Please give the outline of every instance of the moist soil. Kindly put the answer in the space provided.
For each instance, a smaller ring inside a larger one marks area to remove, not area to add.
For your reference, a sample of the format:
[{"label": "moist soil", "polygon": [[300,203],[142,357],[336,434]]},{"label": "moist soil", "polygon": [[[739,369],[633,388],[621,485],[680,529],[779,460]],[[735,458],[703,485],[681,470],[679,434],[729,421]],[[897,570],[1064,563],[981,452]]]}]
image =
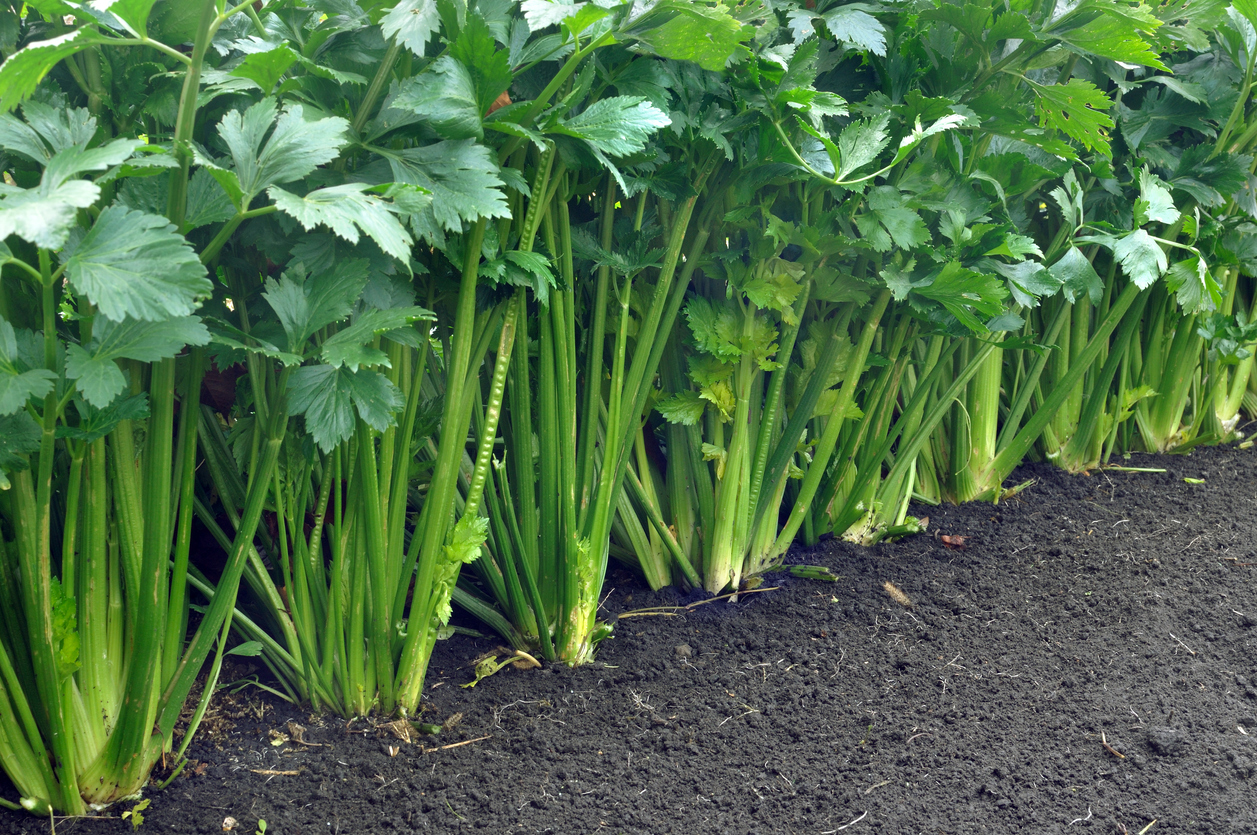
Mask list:
[{"label": "moist soil", "polygon": [[[1199,449],[1190,456],[1134,456],[1128,466],[1165,468],[1163,473],[1104,471],[1072,476],[1045,465],[1026,465],[1008,483],[1034,482],[1002,503],[912,509],[930,517],[929,533],[869,548],[832,540],[791,555],[792,561],[826,566],[841,578],[832,584],[779,573],[735,603],[649,590],[624,572],[612,572],[601,613],[616,626],[588,667],[505,668],[471,688],[473,659],[496,649],[495,641],[458,636],[439,643],[431,664],[423,720],[445,728],[407,743],[384,724],[310,715],[252,687],[222,696],[190,752],[193,762],[165,791],[152,791],[141,832],[220,833],[228,816],[248,835],[265,819],[267,835],[351,833],[733,833],[1195,833],[1255,835],[1257,826],[1257,450]],[[125,802],[102,819],[58,819],[56,833],[123,833]],[[0,832],[47,833],[50,824],[7,812],[0,816]]]}]

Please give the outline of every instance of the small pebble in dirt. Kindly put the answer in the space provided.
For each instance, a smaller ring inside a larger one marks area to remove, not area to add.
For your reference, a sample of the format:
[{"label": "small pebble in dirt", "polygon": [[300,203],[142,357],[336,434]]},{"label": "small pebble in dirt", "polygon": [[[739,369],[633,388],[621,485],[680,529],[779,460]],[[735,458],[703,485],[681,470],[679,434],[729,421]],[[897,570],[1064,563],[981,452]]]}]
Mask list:
[{"label": "small pebble in dirt", "polygon": [[693,651],[690,645],[686,644],[683,644],[676,646],[674,651],[677,658],[691,658],[693,654]]},{"label": "small pebble in dirt", "polygon": [[1182,751],[1186,743],[1184,735],[1175,729],[1166,727],[1152,727],[1147,730],[1146,737],[1148,744],[1156,754],[1166,756],[1176,755]]}]

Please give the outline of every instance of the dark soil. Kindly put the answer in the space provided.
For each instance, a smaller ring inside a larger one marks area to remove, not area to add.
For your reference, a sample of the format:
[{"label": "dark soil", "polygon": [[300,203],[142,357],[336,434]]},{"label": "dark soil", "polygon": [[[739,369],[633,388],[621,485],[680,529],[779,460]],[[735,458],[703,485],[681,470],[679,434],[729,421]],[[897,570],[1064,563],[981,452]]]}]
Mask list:
[{"label": "dark soil", "polygon": [[[829,566],[842,580],[832,584],[772,574],[763,591],[662,616],[633,610],[697,601],[645,590],[626,575],[615,575],[603,612],[620,621],[593,664],[581,669],[503,670],[470,690],[470,661],[495,645],[459,636],[439,645],[430,670],[427,721],[448,725],[442,733],[407,743],[368,723],[313,717],[251,689],[220,701],[216,725],[193,746],[194,767],[152,798],[141,832],[219,833],[228,815],[249,835],[260,817],[276,835],[343,833],[737,833],[1164,833],[1257,835],[1257,451],[1219,449],[1178,457],[1135,457],[1130,465],[1165,467],[1166,473],[1099,472],[1073,477],[1041,464],[1022,469],[1013,479],[1038,481],[1002,504],[915,509],[931,516],[930,534],[868,549],[831,541],[796,560]],[[122,833],[131,825],[117,819],[57,821],[57,833]],[[0,830],[46,834],[49,824],[5,812]],[[272,736],[293,733],[289,721],[304,727],[304,745]],[[883,588],[888,581],[912,600],[905,608]],[[966,537],[960,550],[946,547],[940,535]]]}]

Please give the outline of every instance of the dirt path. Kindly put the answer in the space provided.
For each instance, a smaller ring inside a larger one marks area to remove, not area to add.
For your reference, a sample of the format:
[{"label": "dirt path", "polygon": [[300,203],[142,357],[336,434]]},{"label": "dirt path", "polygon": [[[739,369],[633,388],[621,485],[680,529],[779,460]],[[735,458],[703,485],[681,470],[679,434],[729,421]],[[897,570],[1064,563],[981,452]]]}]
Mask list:
[{"label": "dirt path", "polygon": [[[379,729],[309,716],[255,695],[223,701],[220,722],[234,721],[233,736],[207,735],[193,748],[200,765],[153,798],[141,832],[219,833],[230,814],[249,835],[260,817],[276,835],[348,833],[708,833],[1116,833],[1162,833],[1257,834],[1257,451],[1225,449],[1127,462],[1168,469],[1164,474],[1106,472],[1072,478],[1044,465],[1025,468],[1014,477],[1039,481],[1004,504],[916,509],[931,516],[931,533],[966,537],[962,551],[929,534],[868,550],[832,541],[796,559],[830,566],[842,579],[834,585],[774,574],[766,585],[780,588],[665,616],[622,617],[594,665],[581,669],[504,670],[469,690],[467,662],[494,645],[457,637],[439,645],[431,670],[428,721],[450,723],[445,732],[408,744]],[[692,603],[671,593],[652,594],[618,573],[603,612],[612,617],[651,606]],[[123,833],[131,825],[118,819],[61,821],[56,833]],[[0,832],[47,833],[49,824],[3,812]],[[305,743],[272,744],[290,719],[303,726]],[[882,589],[889,580],[913,602],[907,609]]]}]

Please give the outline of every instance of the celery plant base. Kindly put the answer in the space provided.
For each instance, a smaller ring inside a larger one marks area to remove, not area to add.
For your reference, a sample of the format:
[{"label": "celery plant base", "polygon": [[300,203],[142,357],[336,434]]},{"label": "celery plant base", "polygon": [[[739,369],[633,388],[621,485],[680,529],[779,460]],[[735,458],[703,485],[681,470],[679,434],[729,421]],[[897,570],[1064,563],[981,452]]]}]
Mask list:
[{"label": "celery plant base", "polygon": [[[1257,825],[1251,798],[1252,691],[1249,649],[1257,607],[1247,553],[1257,535],[1257,523],[1230,505],[1257,480],[1257,453],[1221,448],[1180,456],[1134,456],[1131,462],[1168,472],[1068,475],[1047,462],[1018,469],[1013,480],[1039,479],[1007,503],[930,507],[930,532],[968,537],[959,551],[929,536],[910,537],[869,550],[831,540],[789,562],[821,565],[842,579],[835,583],[770,572],[760,590],[694,606],[695,596],[615,578],[599,617],[619,620],[615,637],[600,644],[594,664],[578,668],[502,669],[470,689],[476,656],[496,650],[497,640],[454,636],[434,648],[419,722],[440,732],[404,743],[389,728],[310,723],[307,712],[248,688],[240,709],[265,709],[264,720],[237,719],[238,736],[218,752],[208,738],[191,753],[207,767],[200,777],[188,770],[166,791],[148,790],[143,832],[199,832],[231,815],[248,834],[265,818],[269,832],[322,831],[339,818],[342,832],[433,831],[585,831],[601,820],[624,835],[775,828],[778,820],[801,832],[828,832],[870,811],[849,833],[876,817],[895,833],[979,825],[1017,832],[1022,814],[1045,820],[1085,818],[1089,801],[1098,816],[1104,785],[1079,786],[1076,798],[1021,790],[1007,747],[990,745],[991,724],[998,721],[1020,757],[1034,759],[1034,778],[1078,786],[1078,760],[1052,755],[1082,740],[1106,768],[1125,768],[1156,807],[1116,811],[1132,834],[1155,818],[1198,821],[1205,831]],[[895,750],[873,777],[828,773],[836,751],[867,752]],[[782,773],[758,781],[759,801],[730,762],[749,753]],[[1106,730],[1106,740],[1126,761],[1086,737],[1098,711],[1124,719]],[[0,832],[47,827],[23,814],[0,810]],[[1203,606],[1195,582],[1227,591],[1229,606]],[[270,728],[291,735],[289,719],[304,728],[304,742],[271,745]],[[937,756],[924,748],[945,736],[965,757]],[[1192,716],[1213,716],[1219,700],[1237,706],[1221,722],[1194,723]],[[1210,687],[1184,686],[1165,668],[1191,670]],[[799,799],[828,788],[850,807]],[[890,719],[855,706],[884,704],[890,698],[899,706]],[[1209,795],[1177,790],[1183,780],[1209,780]],[[906,610],[882,589],[889,580],[914,604]],[[66,831],[105,826],[106,821],[64,822]],[[922,756],[929,757],[931,780],[914,780]],[[1185,551],[1219,556],[1205,569]],[[989,789],[975,800],[975,770]]]}]

